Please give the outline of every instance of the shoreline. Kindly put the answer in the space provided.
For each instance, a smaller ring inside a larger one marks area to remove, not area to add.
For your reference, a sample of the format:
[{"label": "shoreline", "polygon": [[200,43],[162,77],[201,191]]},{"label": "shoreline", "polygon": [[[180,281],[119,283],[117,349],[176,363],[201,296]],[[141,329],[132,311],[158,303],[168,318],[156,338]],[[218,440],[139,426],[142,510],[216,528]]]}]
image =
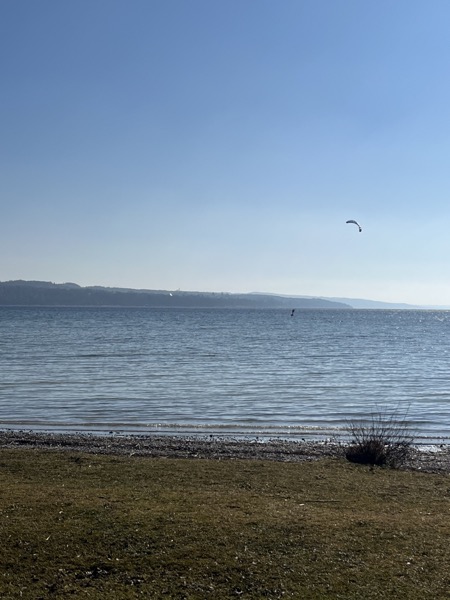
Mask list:
[{"label": "shoreline", "polygon": [[[215,436],[202,437],[145,435],[96,435],[88,433],[59,433],[25,430],[0,430],[0,449],[35,449],[40,450],[82,452],[101,455],[114,455],[119,456],[180,459],[245,460],[264,460],[284,462],[296,462],[313,461],[325,458],[344,458],[346,444],[329,441],[294,441],[279,439],[272,439],[261,441],[257,439],[237,439]],[[425,449],[411,448],[410,456],[401,469],[431,473],[450,474],[450,444]]]}]

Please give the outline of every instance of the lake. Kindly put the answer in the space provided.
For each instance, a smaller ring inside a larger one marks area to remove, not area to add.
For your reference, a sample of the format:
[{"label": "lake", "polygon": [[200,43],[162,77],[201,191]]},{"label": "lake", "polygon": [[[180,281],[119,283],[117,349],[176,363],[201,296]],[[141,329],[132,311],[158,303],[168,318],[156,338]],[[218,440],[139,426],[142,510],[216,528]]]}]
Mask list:
[{"label": "lake", "polygon": [[148,432],[232,436],[311,438],[340,436],[350,420],[359,420],[375,412],[406,414],[421,443],[450,442],[450,311],[354,310],[299,310],[291,318],[290,311],[272,309],[266,310],[0,307],[0,427],[19,429],[136,433]]}]

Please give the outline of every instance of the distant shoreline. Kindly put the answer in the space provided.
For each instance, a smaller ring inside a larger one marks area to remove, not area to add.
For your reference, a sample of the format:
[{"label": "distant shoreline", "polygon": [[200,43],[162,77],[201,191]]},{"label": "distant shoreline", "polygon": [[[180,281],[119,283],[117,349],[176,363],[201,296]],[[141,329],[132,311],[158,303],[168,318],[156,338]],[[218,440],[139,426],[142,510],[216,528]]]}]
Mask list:
[{"label": "distant shoreline", "polygon": [[106,307],[120,306],[133,307],[149,307],[160,308],[164,307],[221,308],[269,308],[354,309],[393,310],[449,310],[450,306],[440,305],[420,305],[401,302],[390,302],[367,299],[316,295],[292,294],[265,292],[235,292],[213,291],[207,292],[180,290],[140,289],[98,286],[81,286],[75,283],[55,283],[47,281],[12,280],[8,281],[0,281],[0,306],[28,306],[81,307],[85,306]]},{"label": "distant shoreline", "polygon": [[56,284],[51,282],[18,280],[14,281],[0,282],[0,306],[32,306],[77,307],[85,306],[104,307],[201,308],[273,308],[298,309],[302,308],[325,309],[351,309],[349,305],[337,301],[314,297],[288,297],[277,295],[252,293],[202,292],[192,292],[177,290],[145,290],[122,288],[110,288],[99,286],[82,287],[74,283]]}]

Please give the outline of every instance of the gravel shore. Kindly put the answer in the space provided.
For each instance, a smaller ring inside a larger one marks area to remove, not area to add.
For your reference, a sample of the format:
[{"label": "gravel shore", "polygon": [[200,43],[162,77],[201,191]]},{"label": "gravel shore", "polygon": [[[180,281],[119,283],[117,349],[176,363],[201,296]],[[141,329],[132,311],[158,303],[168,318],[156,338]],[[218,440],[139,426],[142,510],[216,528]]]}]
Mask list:
[{"label": "gravel shore", "polygon": [[[29,448],[128,456],[144,456],[162,458],[185,458],[227,460],[237,459],[299,462],[317,460],[323,458],[339,458],[345,455],[345,446],[334,442],[321,441],[289,441],[278,439],[263,441],[252,439],[234,439],[211,436],[204,438],[198,437],[139,435],[130,436],[124,435],[109,435],[101,436],[84,433],[57,433],[8,430],[2,430],[0,434],[0,448]],[[412,449],[408,460],[403,468],[418,471],[450,474],[450,446],[446,445],[430,449]]]}]

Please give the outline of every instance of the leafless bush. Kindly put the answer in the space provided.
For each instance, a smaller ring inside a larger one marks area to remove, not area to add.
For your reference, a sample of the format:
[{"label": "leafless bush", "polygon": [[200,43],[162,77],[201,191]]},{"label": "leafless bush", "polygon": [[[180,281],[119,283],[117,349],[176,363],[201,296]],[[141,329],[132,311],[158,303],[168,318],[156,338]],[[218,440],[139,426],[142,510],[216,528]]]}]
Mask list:
[{"label": "leafless bush", "polygon": [[346,458],[351,462],[396,468],[403,464],[408,457],[414,440],[414,436],[407,420],[407,412],[401,412],[396,408],[393,412],[383,411],[371,414],[367,420],[349,422],[347,429],[351,436],[351,441],[345,452]]}]

